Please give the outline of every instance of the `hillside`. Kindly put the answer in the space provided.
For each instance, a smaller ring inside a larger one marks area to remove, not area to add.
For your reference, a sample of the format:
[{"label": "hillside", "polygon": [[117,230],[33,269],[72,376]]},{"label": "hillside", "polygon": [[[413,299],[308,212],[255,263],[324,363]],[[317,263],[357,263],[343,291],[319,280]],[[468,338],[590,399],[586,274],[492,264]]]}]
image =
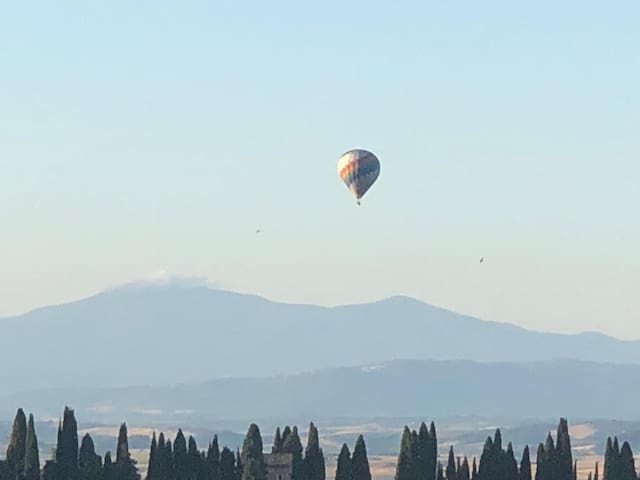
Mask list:
[{"label": "hillside", "polygon": [[551,419],[570,415],[573,419],[615,418],[621,420],[640,420],[636,399],[640,396],[640,387],[632,380],[640,377],[640,366],[605,364],[565,360],[516,364],[418,360],[414,361],[396,361],[364,367],[345,367],[309,373],[262,378],[233,378],[212,380],[207,382],[160,387],[44,389],[0,398],[0,410],[6,414],[19,405],[42,416],[53,416],[67,403],[72,402],[80,415],[96,421],[116,422],[124,418],[142,424],[162,422],[189,424],[237,419],[283,419],[290,422],[309,419],[387,418],[441,418],[464,416],[524,419],[528,418]]}]

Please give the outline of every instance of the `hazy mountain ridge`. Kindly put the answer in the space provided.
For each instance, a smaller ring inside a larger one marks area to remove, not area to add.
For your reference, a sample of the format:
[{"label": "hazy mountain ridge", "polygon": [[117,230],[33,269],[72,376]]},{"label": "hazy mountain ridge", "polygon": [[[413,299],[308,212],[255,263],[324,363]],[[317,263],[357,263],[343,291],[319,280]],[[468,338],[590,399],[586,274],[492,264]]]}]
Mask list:
[{"label": "hazy mountain ridge", "polygon": [[0,398],[0,410],[8,411],[19,404],[32,411],[52,413],[46,409],[58,409],[71,399],[76,409],[88,417],[102,422],[126,418],[145,423],[161,420],[175,422],[233,419],[314,418],[362,417],[371,418],[386,417],[443,418],[455,416],[471,416],[551,419],[569,415],[573,418],[613,418],[627,420],[640,420],[640,411],[635,400],[640,394],[640,386],[632,380],[640,376],[640,365],[601,364],[571,360],[559,360],[519,364],[416,360],[389,362],[375,367],[343,367],[310,373],[262,378],[228,378],[199,383],[160,387],[44,389]]},{"label": "hazy mountain ridge", "polygon": [[0,363],[15,366],[5,371],[3,385],[7,394],[22,389],[81,386],[162,385],[224,377],[266,376],[319,370],[332,367],[362,365],[403,358],[519,362],[537,361],[560,357],[622,363],[640,363],[640,342],[619,340],[598,334],[567,335],[533,332],[512,325],[483,321],[435,307],[404,297],[394,297],[373,303],[330,308],[276,303],[259,297],[196,286],[169,285],[133,285],[111,290],[77,302],[39,309],[20,316],[0,319],[5,342],[0,351]]}]

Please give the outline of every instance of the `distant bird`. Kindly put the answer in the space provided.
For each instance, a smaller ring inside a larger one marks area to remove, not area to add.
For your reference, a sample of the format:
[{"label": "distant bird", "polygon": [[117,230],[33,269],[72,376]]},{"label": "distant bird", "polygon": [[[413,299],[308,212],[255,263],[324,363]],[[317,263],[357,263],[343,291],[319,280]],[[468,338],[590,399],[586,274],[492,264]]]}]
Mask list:
[{"label": "distant bird", "polygon": [[261,234],[262,232],[262,230],[260,229],[256,229],[256,233],[255,231],[256,234]]},{"label": "distant bird", "polygon": [[480,259],[480,263],[483,263],[484,257],[481,257]]}]

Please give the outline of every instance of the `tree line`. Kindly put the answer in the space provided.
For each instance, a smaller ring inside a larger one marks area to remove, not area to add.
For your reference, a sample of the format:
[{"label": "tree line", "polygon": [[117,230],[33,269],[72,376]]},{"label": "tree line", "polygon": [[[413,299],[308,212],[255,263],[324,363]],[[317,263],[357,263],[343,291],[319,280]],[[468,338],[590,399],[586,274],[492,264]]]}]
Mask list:
[{"label": "tree line", "polygon": [[[537,446],[534,475],[529,447],[525,447],[518,463],[511,442],[504,448],[500,429],[486,439],[480,459],[456,456],[452,445],[445,463],[439,461],[436,427],[432,421],[429,427],[423,422],[417,431],[404,426],[396,468],[395,480],[577,480],[578,466],[573,457],[567,419],[561,419],[554,439],[551,433]],[[51,458],[41,467],[38,443],[33,414],[27,417],[21,408],[17,411],[4,460],[0,460],[0,480],[141,480],[137,465],[130,455],[126,422],[121,424],[115,450],[115,461],[108,450],[103,458],[96,453],[94,442],[87,432],[79,442],[77,421],[73,410],[66,406],[57,431],[57,443]],[[206,450],[200,450],[195,439],[179,430],[172,442],[162,431],[158,436],[154,433],[151,440],[146,480],[267,480],[267,469],[261,432],[257,424],[251,424],[240,449],[233,451],[226,446],[220,449],[217,435],[213,437]],[[289,454],[291,463],[291,480],[326,480],[325,456],[320,445],[318,429],[311,422],[304,448],[296,426],[276,429],[271,454]],[[638,480],[632,449],[627,441],[620,446],[617,438],[609,438],[606,445],[602,480]],[[337,459],[335,480],[372,480],[364,437],[359,435],[352,454],[347,444],[343,444]],[[597,462],[588,480],[601,480]]]}]

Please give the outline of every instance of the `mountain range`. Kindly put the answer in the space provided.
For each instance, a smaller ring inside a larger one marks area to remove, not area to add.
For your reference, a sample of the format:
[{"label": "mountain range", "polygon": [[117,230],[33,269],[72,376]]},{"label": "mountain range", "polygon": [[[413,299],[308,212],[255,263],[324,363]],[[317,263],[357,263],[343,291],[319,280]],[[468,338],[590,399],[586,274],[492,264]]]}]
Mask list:
[{"label": "mountain range", "polygon": [[156,386],[198,382],[227,377],[268,377],[406,359],[467,360],[478,362],[537,362],[560,358],[609,363],[640,364],[640,341],[621,341],[595,332],[575,335],[534,332],[512,325],[481,320],[432,306],[407,297],[394,297],[372,303],[328,308],[316,306],[276,303],[260,297],[197,286],[166,284],[160,285],[134,284],[110,290],[76,302],[38,309],[22,315],[0,319],[3,342],[0,348],[0,361],[3,366],[2,384],[4,393],[9,394],[24,390],[77,387],[118,387],[134,385]]}]

